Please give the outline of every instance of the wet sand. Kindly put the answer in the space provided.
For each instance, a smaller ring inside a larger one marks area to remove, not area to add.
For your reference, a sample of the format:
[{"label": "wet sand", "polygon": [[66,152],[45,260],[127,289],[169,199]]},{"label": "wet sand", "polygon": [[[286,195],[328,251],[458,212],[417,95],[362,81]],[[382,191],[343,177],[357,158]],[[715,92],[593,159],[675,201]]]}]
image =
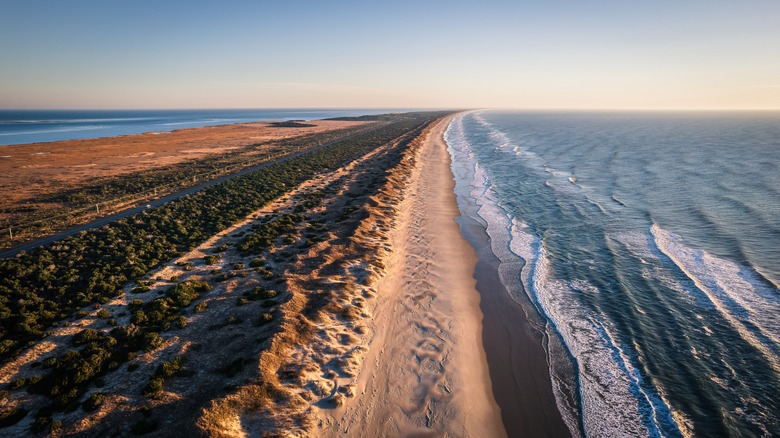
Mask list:
[{"label": "wet sand", "polygon": [[552,389],[545,347],[547,340],[540,328],[544,323],[530,303],[519,304],[510,297],[498,277],[498,260],[490,250],[489,238],[481,225],[468,218],[460,217],[459,221],[464,235],[477,251],[479,258],[474,275],[481,298],[480,306],[485,318],[483,322],[483,343],[489,366],[493,392],[501,409],[503,422],[510,437],[570,437],[571,433],[561,417]]}]

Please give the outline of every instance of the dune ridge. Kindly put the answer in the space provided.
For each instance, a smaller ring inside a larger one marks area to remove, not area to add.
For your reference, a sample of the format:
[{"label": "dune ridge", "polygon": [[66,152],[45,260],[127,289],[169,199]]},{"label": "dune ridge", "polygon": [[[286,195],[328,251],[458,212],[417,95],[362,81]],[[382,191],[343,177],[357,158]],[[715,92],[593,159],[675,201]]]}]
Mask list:
[{"label": "dune ridge", "polygon": [[362,369],[367,344],[374,334],[371,321],[377,295],[377,284],[386,269],[384,263],[392,250],[389,244],[389,234],[397,222],[398,205],[404,199],[410,173],[416,163],[416,153],[422,143],[422,135],[392,143],[337,171],[336,177],[347,179],[335,202],[357,197],[353,192],[363,192],[363,184],[355,177],[364,174],[381,183],[362,207],[363,217],[354,228],[332,233],[329,240],[313,246],[306,252],[298,254],[296,261],[284,273],[286,288],[293,297],[281,306],[282,322],[268,349],[260,355],[258,382],[243,387],[234,393],[212,402],[204,410],[198,422],[199,429],[209,436],[256,436],[262,433],[289,436],[308,436],[316,433],[318,411],[339,408],[355,395],[357,378]]}]

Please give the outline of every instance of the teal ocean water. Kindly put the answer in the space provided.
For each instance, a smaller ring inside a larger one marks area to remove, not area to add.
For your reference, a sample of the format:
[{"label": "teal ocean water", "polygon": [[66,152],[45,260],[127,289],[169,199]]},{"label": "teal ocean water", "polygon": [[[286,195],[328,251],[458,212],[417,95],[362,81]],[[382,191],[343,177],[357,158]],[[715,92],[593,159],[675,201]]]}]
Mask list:
[{"label": "teal ocean water", "polygon": [[780,436],[780,133],[780,113],[536,113],[477,111],[456,116],[445,135],[452,156],[460,211],[483,225],[490,237],[491,250],[500,261],[499,277],[513,299],[530,301],[546,323],[551,382],[561,414],[575,436]]}]

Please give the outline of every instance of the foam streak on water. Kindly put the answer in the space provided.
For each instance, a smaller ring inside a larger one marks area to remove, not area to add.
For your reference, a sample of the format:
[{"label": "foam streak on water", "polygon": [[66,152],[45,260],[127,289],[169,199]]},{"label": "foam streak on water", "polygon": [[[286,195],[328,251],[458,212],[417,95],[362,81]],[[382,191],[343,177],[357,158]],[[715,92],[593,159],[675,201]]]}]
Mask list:
[{"label": "foam streak on water", "polygon": [[695,284],[698,289],[705,293],[721,314],[745,340],[762,352],[780,377],[780,298],[774,289],[749,269],[732,262],[715,257],[701,250],[695,250],[684,245],[681,237],[653,225],[652,231],[656,244]]}]

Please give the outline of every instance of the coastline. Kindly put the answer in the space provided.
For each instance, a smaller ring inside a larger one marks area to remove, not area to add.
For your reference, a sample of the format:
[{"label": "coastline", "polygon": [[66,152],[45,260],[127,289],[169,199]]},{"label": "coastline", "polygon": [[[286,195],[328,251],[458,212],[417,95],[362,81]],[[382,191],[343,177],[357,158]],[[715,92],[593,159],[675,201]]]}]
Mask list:
[{"label": "coastline", "polygon": [[[559,343],[557,339],[549,339],[544,328],[546,323],[530,301],[522,297],[519,302],[512,299],[500,279],[499,272],[500,261],[492,252],[490,238],[484,225],[471,217],[469,212],[477,212],[477,206],[469,193],[455,188],[457,201],[467,204],[459,207],[457,220],[459,231],[477,257],[474,267],[473,275],[480,298],[479,304],[482,315],[482,344],[489,368],[489,377],[495,399],[501,409],[503,423],[508,436],[560,437],[572,437],[572,432],[559,409],[551,381],[548,349],[555,349]],[[452,178],[458,177],[453,167]],[[578,422],[576,418],[568,422]],[[570,389],[562,392],[571,393]]]},{"label": "coastline", "polygon": [[408,436],[434,433],[454,436],[495,437],[506,436],[499,408],[495,401],[482,340],[482,316],[475,281],[471,273],[478,261],[475,252],[461,234],[454,219],[459,215],[454,191],[454,184],[443,134],[452,116],[440,121],[429,130],[415,158],[416,164],[407,177],[405,198],[398,206],[397,223],[390,236],[391,252],[385,262],[386,270],[378,285],[378,303],[374,310],[374,331],[357,384],[355,398],[335,410],[322,410],[319,415],[320,436],[337,436],[359,428],[362,434],[377,436]]}]

